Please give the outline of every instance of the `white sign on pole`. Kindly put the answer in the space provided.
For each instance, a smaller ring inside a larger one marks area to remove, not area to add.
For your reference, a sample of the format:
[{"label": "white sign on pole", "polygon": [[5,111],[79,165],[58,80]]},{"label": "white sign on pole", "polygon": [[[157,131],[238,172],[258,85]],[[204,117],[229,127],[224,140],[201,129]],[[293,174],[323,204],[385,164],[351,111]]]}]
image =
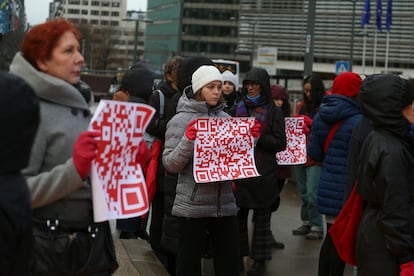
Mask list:
[{"label": "white sign on pole", "polygon": [[257,66],[266,69],[269,75],[272,76],[276,75],[277,52],[277,47],[259,47],[258,49],[257,56]]}]

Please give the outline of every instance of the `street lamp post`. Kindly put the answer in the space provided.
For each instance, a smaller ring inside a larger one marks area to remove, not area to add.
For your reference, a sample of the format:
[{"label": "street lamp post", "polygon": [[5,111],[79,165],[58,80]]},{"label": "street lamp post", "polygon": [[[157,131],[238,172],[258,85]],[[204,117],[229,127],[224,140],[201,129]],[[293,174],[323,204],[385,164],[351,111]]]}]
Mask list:
[{"label": "street lamp post", "polygon": [[354,39],[354,34],[355,36],[354,29],[356,8],[356,4],[357,0],[352,0],[353,4],[352,17],[351,34],[350,50],[349,63],[349,71],[352,72],[353,61],[353,57]]},{"label": "street lamp post", "polygon": [[139,22],[152,23],[153,21],[149,18],[145,16],[144,15],[142,11],[132,11],[129,13],[129,17],[128,17],[122,20],[129,21],[135,21],[134,43],[134,50],[133,61],[133,65],[137,64],[138,58],[138,42],[139,26]]},{"label": "street lamp post", "polygon": [[251,51],[250,62],[252,68],[254,64],[254,56],[255,40],[256,26],[257,22],[256,20],[252,21],[254,22],[248,23],[252,25],[252,32],[251,47]]}]

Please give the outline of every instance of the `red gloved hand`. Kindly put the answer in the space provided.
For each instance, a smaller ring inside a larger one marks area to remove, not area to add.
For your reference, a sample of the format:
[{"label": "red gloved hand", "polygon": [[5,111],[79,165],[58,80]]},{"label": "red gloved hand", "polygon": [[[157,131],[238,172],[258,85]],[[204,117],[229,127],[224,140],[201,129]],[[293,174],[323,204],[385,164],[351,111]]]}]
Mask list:
[{"label": "red gloved hand", "polygon": [[251,129],[251,133],[254,138],[258,138],[260,135],[261,125],[260,121],[256,119],[254,125]]},{"label": "red gloved hand", "polygon": [[313,122],[312,118],[306,115],[302,115],[302,116],[304,119],[305,124],[308,126],[309,129],[311,127]]},{"label": "red gloved hand", "polygon": [[405,263],[400,265],[400,270],[401,268],[400,275],[401,276],[414,276],[414,261],[410,261],[412,262]]},{"label": "red gloved hand", "polygon": [[196,122],[197,124],[197,119],[193,119],[188,125],[185,131],[185,135],[188,139],[192,141],[195,140],[196,136],[197,130],[195,127]]},{"label": "red gloved hand", "polygon": [[82,179],[85,179],[89,173],[91,168],[92,161],[96,156],[99,141],[94,138],[100,137],[101,133],[96,131],[83,131],[79,136],[76,141],[74,145],[73,155],[72,159],[76,169]]},{"label": "red gloved hand", "polygon": [[149,160],[151,159],[151,153],[145,140],[141,140],[136,158],[136,162],[141,165],[142,169],[145,171]]}]

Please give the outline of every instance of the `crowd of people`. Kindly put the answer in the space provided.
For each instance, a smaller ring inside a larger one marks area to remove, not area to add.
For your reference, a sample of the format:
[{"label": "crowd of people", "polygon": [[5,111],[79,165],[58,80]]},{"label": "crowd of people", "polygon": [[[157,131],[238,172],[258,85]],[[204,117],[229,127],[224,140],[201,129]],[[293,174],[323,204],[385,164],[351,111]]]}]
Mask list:
[{"label": "crowd of people", "polygon": [[[267,70],[252,67],[244,77],[239,92],[236,76],[230,71],[220,72],[209,58],[203,56],[189,57],[174,56],[165,61],[164,80],[154,89],[152,72],[144,66],[136,66],[124,74],[111,99],[151,105],[156,111],[139,146],[137,160],[145,169],[151,157],[150,148],[156,139],[163,147],[156,159],[155,189],[151,198],[151,220],[147,216],[118,220],[116,224],[121,239],[145,239],[170,275],[202,275],[202,258],[213,258],[216,276],[240,275],[244,270],[248,276],[265,275],[267,262],[272,259],[272,249],[281,249],[285,247],[270,228],[272,215],[280,206],[280,194],[286,182],[294,173],[297,190],[302,202],[299,212],[302,225],[292,231],[292,235],[302,235],[308,240],[323,240],[320,250],[318,276],[343,275],[345,266],[328,232],[340,212],[354,184],[358,181],[358,192],[365,205],[355,241],[358,275],[414,275],[414,190],[411,186],[414,175],[414,81],[390,74],[375,74],[364,78],[350,71],[335,77],[331,90],[327,91],[321,78],[316,75],[305,77],[303,83],[303,100],[297,103],[295,111],[291,110],[287,89],[279,84],[272,84]],[[88,85],[80,80],[80,72],[84,59],[79,49],[79,32],[70,22],[59,19],[40,24],[30,29],[10,66],[10,72],[0,72],[0,104],[3,111],[0,119],[7,130],[1,147],[0,240],[0,275],[111,275],[118,267],[112,233],[108,222],[94,223],[90,171],[99,146],[101,133],[87,130],[91,117],[91,104],[95,101]],[[194,148],[197,132],[197,118],[254,117],[254,124],[249,131],[254,143],[254,157],[259,177],[199,184],[195,182],[193,170]],[[303,117],[302,134],[306,135],[307,160],[305,164],[292,166],[277,165],[276,153],[286,149],[285,117]],[[253,260],[252,266],[246,267],[246,256]],[[252,219],[251,228],[248,221],[250,210]]]}]

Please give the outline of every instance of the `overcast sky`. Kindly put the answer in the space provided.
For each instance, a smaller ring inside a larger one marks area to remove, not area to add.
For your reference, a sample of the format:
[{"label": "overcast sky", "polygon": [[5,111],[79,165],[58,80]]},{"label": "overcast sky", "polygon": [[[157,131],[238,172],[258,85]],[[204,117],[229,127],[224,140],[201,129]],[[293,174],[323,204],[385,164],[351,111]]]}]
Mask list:
[{"label": "overcast sky", "polygon": [[[25,0],[25,6],[27,19],[30,24],[35,25],[41,23],[45,21],[48,15],[49,4],[53,0]],[[142,11],[146,10],[147,4],[147,0],[127,0],[127,9],[130,10],[142,10]]]}]

